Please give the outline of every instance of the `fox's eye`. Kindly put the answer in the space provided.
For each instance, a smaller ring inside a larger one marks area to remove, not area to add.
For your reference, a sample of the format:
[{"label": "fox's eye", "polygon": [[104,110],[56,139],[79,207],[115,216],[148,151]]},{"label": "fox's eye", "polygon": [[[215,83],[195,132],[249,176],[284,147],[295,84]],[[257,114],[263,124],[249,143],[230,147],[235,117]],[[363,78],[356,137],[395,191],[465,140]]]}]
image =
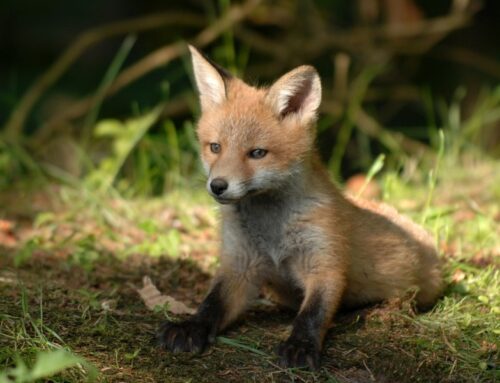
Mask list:
[{"label": "fox's eye", "polygon": [[264,149],[255,149],[249,152],[249,157],[251,157],[253,159],[258,159],[262,158],[266,155],[268,151]]},{"label": "fox's eye", "polygon": [[210,143],[210,148],[213,153],[219,153],[221,148],[220,144],[216,143]]}]

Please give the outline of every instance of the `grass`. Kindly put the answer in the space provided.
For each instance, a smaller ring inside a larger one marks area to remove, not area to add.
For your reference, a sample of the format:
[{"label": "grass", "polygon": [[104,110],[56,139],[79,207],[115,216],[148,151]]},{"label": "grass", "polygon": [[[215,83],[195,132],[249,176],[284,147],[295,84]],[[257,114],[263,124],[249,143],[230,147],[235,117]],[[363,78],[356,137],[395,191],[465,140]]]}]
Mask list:
[{"label": "grass", "polygon": [[[0,358],[1,364],[8,367],[0,373],[0,382],[5,383],[13,382],[17,383],[30,382],[50,377],[60,372],[64,371],[60,378],[53,381],[80,381],[84,379],[95,380],[96,372],[94,367],[84,359],[71,353],[60,335],[46,324],[44,314],[45,307],[42,293],[39,294],[37,312],[30,310],[28,303],[28,296],[24,286],[20,286],[20,297],[18,303],[21,309],[18,315],[11,315],[5,310],[5,314],[0,314],[0,335],[7,345],[1,349]],[[27,367],[22,358],[32,360],[31,368]]]},{"label": "grass", "polygon": [[[13,378],[15,369],[27,370],[23,378],[6,382],[36,381],[37,366],[55,352],[65,352],[68,359],[60,370],[49,371],[54,382],[80,382],[94,379],[101,382],[152,382],[165,380],[174,382],[251,381],[318,381],[341,382],[367,381],[430,382],[491,382],[499,379],[500,299],[499,228],[500,164],[486,158],[471,154],[460,157],[458,165],[444,155],[429,184],[421,171],[386,172],[378,174],[383,198],[426,226],[435,235],[443,260],[448,287],[445,295],[430,312],[416,316],[409,301],[391,302],[353,312],[339,313],[327,338],[320,371],[283,370],[276,365],[274,348],[290,329],[293,313],[279,311],[276,307],[259,304],[250,310],[240,323],[218,338],[217,344],[202,356],[176,355],[158,350],[153,341],[156,326],[166,316],[164,311],[148,311],[136,291],[145,275],[149,275],[160,290],[193,307],[202,299],[216,266],[218,244],[216,210],[202,188],[182,190],[157,199],[123,199],[112,193],[106,197],[78,187],[51,187],[37,193],[28,193],[23,201],[21,192],[2,193],[0,204],[7,207],[2,218],[14,221],[15,246],[1,248],[0,261],[0,367]],[[376,165],[372,177],[380,170]]]}]

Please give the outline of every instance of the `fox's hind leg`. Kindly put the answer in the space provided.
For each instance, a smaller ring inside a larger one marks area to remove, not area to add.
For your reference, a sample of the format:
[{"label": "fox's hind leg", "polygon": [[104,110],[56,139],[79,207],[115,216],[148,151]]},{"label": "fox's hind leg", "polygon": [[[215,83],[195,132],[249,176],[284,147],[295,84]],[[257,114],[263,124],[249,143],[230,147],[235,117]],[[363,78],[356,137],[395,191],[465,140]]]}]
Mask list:
[{"label": "fox's hind leg", "polygon": [[160,345],[168,350],[175,352],[202,352],[206,346],[214,341],[216,334],[237,318],[245,309],[249,300],[257,296],[260,288],[260,284],[257,275],[257,268],[249,269],[239,272],[239,268],[223,264],[219,270],[215,278],[210,291],[193,316],[182,322],[175,322],[167,321],[162,324],[157,337]]},{"label": "fox's hind leg", "polygon": [[441,261],[433,251],[424,255],[421,260],[420,270],[418,272],[418,283],[419,291],[416,296],[417,306],[419,310],[424,311],[431,309],[441,295],[443,291],[444,284],[443,283],[441,268]]},{"label": "fox's hind leg", "polygon": [[319,359],[324,337],[329,327],[332,318],[340,303],[345,285],[345,275],[336,263],[326,260],[310,267],[296,267],[296,277],[302,282],[304,290],[304,298],[297,316],[294,321],[292,332],[287,340],[281,343],[278,348],[279,364],[284,367],[308,367],[314,370],[319,367]]}]

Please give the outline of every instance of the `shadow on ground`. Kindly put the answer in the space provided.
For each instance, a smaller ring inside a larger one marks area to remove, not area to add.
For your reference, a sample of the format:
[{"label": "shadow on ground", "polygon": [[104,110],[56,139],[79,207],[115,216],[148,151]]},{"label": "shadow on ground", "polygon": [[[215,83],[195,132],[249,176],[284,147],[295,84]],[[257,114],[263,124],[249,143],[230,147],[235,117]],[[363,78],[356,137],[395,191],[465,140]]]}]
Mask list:
[{"label": "shadow on ground", "polygon": [[[165,313],[148,311],[136,291],[145,275],[149,275],[159,289],[194,307],[202,298],[211,278],[191,261],[133,256],[120,260],[111,255],[101,257],[87,270],[47,253],[36,253],[20,267],[14,268],[12,255],[4,248],[0,262],[0,295],[0,312],[5,313],[0,329],[3,333],[17,329],[15,324],[26,321],[27,312],[33,318],[42,318],[48,330],[44,336],[56,343],[61,340],[75,352],[92,362],[100,372],[102,382],[150,382],[279,381],[402,382],[461,381],[461,377],[447,370],[442,361],[448,351],[444,348],[439,356],[419,351],[419,346],[407,341],[426,329],[416,328],[404,318],[414,315],[409,305],[372,307],[340,314],[327,337],[321,370],[316,373],[280,369],[275,363],[274,348],[288,333],[294,313],[281,311],[273,306],[254,307],[242,320],[219,339],[217,344],[200,356],[170,354],[157,348],[153,339],[156,327],[165,317]],[[17,353],[29,352],[29,345],[40,335],[28,327],[27,332],[33,339],[1,339],[3,364],[8,366],[10,358]],[[26,303],[23,309],[23,295]]]}]

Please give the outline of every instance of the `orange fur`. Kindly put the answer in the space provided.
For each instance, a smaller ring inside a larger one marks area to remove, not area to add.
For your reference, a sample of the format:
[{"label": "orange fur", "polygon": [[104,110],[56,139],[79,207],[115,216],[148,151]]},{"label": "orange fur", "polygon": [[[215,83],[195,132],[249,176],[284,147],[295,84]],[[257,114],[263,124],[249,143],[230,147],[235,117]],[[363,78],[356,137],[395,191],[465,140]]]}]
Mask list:
[{"label": "orange fur", "polygon": [[[286,74],[269,88],[256,88],[248,85],[207,61],[198,51],[191,49],[202,110],[197,131],[201,147],[201,157],[208,175],[207,189],[221,205],[222,225],[221,267],[215,279],[214,287],[199,311],[196,323],[203,323],[204,318],[217,318],[217,332],[228,325],[243,312],[248,301],[257,295],[263,286],[270,288],[282,303],[299,309],[292,333],[279,351],[283,364],[289,366],[307,364],[315,369],[323,338],[333,316],[340,305],[355,306],[402,296],[410,289],[417,289],[416,302],[426,309],[439,297],[442,287],[440,263],[431,237],[423,229],[388,206],[343,196],[332,183],[314,148],[316,112],[321,99],[321,87],[318,74],[312,67],[302,66]],[[175,339],[171,332],[191,331],[192,323],[186,323],[177,329],[171,326],[166,335],[168,339]],[[189,349],[189,345],[170,341],[168,347]],[[255,159],[252,153],[257,149],[265,153]]]},{"label": "orange fur", "polygon": [[[260,170],[288,173],[293,164],[301,163],[303,167],[301,178],[306,187],[303,198],[316,198],[316,204],[297,218],[296,223],[318,227],[325,235],[322,254],[308,254],[306,258],[308,266],[319,270],[310,275],[310,271],[302,264],[304,260],[298,257],[289,271],[296,274],[289,279],[298,278],[307,298],[308,286],[314,278],[325,283],[328,275],[338,275],[329,283],[338,285],[332,307],[337,307],[341,298],[344,305],[353,306],[401,296],[411,287],[419,290],[416,298],[419,305],[428,307],[436,300],[441,291],[440,265],[432,239],[423,229],[388,206],[358,199],[344,197],[330,181],[327,173],[315,152],[313,143],[315,138],[314,119],[304,125],[300,118],[278,118],[268,100],[271,89],[253,87],[234,77],[225,81],[226,98],[223,103],[203,112],[198,123],[198,135],[202,149],[202,159],[211,174],[246,181],[251,179]],[[283,293],[288,285],[280,275],[280,282],[272,280],[278,273],[266,271],[273,276],[265,283],[275,287],[276,293],[284,301],[295,301]],[[232,207],[222,206],[223,229],[236,225],[238,220]],[[249,150],[260,147],[269,151],[265,158],[254,160],[246,156]],[[212,141],[221,144],[221,152],[216,154],[209,151]],[[236,250],[231,247],[222,254],[223,260]],[[234,242],[239,246],[245,240],[236,238]],[[288,75],[279,80],[285,84]],[[276,222],[276,225],[286,225],[288,222]]]}]

